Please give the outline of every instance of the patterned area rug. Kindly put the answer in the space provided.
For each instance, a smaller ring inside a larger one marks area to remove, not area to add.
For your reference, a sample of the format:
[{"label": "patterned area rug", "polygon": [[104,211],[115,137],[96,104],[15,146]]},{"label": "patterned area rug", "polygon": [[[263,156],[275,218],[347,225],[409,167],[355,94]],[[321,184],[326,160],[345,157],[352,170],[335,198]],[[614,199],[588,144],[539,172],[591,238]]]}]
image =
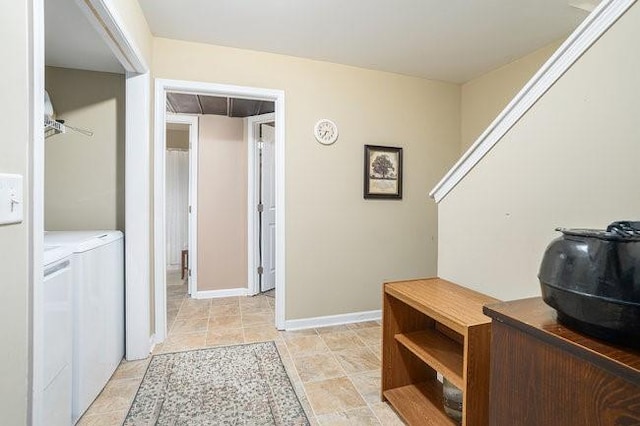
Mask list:
[{"label": "patterned area rug", "polygon": [[126,425],[310,425],[283,365],[274,342],[252,344],[213,348],[193,351],[154,355],[152,359],[125,421]]}]

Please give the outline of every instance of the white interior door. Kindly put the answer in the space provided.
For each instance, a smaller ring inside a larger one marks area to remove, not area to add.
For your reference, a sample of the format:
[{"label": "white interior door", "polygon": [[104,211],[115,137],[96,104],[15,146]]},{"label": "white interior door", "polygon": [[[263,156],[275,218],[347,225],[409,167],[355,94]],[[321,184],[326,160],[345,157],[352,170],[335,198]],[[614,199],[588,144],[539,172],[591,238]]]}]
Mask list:
[{"label": "white interior door", "polygon": [[262,173],[261,186],[263,210],[261,216],[261,239],[262,261],[263,272],[261,282],[261,292],[267,291],[275,288],[275,229],[276,222],[275,183],[275,126],[267,124],[261,124],[262,146],[262,164],[261,169]]}]

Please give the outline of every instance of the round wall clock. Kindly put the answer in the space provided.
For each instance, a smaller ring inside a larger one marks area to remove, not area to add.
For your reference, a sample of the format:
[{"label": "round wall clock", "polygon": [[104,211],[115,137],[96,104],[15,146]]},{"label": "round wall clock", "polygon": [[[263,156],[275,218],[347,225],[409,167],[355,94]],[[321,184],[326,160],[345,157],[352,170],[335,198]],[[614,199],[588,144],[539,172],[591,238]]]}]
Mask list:
[{"label": "round wall clock", "polygon": [[338,128],[336,124],[332,121],[327,119],[321,119],[314,125],[314,135],[318,142],[324,145],[330,145],[337,141],[338,135]]}]

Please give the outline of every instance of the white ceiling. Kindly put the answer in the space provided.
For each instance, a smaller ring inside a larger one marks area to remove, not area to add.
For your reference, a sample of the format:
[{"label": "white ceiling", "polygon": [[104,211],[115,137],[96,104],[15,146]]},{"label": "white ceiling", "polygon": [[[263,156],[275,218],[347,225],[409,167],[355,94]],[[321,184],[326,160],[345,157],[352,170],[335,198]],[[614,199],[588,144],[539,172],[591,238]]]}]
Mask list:
[{"label": "white ceiling", "polygon": [[[514,60],[570,33],[588,15],[585,10],[568,5],[567,0],[290,0],[139,0],[153,34],[157,36],[284,54],[452,82],[464,82]],[[578,3],[598,3],[594,0],[585,0]]]},{"label": "white ceiling", "polygon": [[124,69],[101,37],[86,18],[74,0],[44,0],[45,10],[45,65],[69,68],[118,73],[124,73]]}]

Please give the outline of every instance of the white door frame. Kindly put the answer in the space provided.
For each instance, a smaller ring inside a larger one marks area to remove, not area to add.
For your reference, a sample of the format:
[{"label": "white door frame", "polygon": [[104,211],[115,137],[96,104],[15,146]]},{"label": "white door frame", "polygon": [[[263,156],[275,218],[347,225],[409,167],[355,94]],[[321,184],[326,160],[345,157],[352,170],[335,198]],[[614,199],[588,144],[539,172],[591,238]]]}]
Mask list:
[{"label": "white door frame", "polygon": [[166,337],[166,279],[163,272],[165,265],[164,254],[165,234],[165,218],[164,169],[165,124],[166,118],[166,93],[171,92],[266,100],[275,102],[276,139],[275,146],[276,190],[276,297],[275,316],[277,329],[284,329],[285,307],[285,201],[285,109],[285,91],[279,90],[180,80],[155,79],[154,136],[154,215],[154,249],[155,326],[155,343],[163,342]]},{"label": "white door frame", "polygon": [[260,282],[257,270],[259,256],[258,243],[260,239],[259,230],[259,218],[257,211],[259,177],[257,173],[257,166],[258,158],[255,141],[256,140],[255,129],[256,125],[275,121],[276,117],[275,113],[270,113],[257,116],[253,116],[247,117],[248,175],[249,190],[248,191],[248,210],[247,219],[248,228],[247,232],[248,238],[248,282],[249,294],[254,295],[260,292]]},{"label": "white door frame", "polygon": [[[191,296],[197,291],[197,220],[198,205],[197,198],[198,180],[198,153],[199,137],[198,116],[182,114],[166,114],[166,123],[184,124],[189,125],[189,217],[188,239],[189,261],[187,267],[189,268],[188,281],[188,291]],[[166,150],[166,132],[165,134],[165,152]],[[166,195],[166,179],[164,182]],[[166,164],[166,157],[163,166]]]},{"label": "white door frame", "polygon": [[[126,235],[125,242],[126,264],[125,278],[126,294],[126,359],[142,359],[148,356],[151,345],[149,329],[150,320],[149,261],[149,157],[150,84],[149,69],[143,56],[118,15],[112,9],[108,0],[75,0],[79,7],[121,63],[126,72],[126,128],[125,201]],[[38,347],[43,332],[42,313],[43,293],[42,289],[43,275],[44,219],[44,131],[42,121],[44,105],[44,73],[45,69],[44,50],[44,0],[29,0],[27,24],[31,35],[29,39],[29,116],[30,139],[27,182],[29,197],[27,224],[29,231],[29,303],[30,307],[28,379],[29,388],[28,403],[28,424],[43,424],[41,400],[37,390],[42,387],[42,361]]]},{"label": "white door frame", "polygon": [[135,41],[130,35],[120,16],[114,11],[111,0],[75,0],[87,18],[109,47],[126,71],[125,108],[125,293],[125,355],[127,360],[144,359],[149,355],[153,341],[149,331],[151,315],[150,298],[150,225],[149,221],[150,201],[150,125],[151,109],[150,90],[151,84],[149,67]]}]

